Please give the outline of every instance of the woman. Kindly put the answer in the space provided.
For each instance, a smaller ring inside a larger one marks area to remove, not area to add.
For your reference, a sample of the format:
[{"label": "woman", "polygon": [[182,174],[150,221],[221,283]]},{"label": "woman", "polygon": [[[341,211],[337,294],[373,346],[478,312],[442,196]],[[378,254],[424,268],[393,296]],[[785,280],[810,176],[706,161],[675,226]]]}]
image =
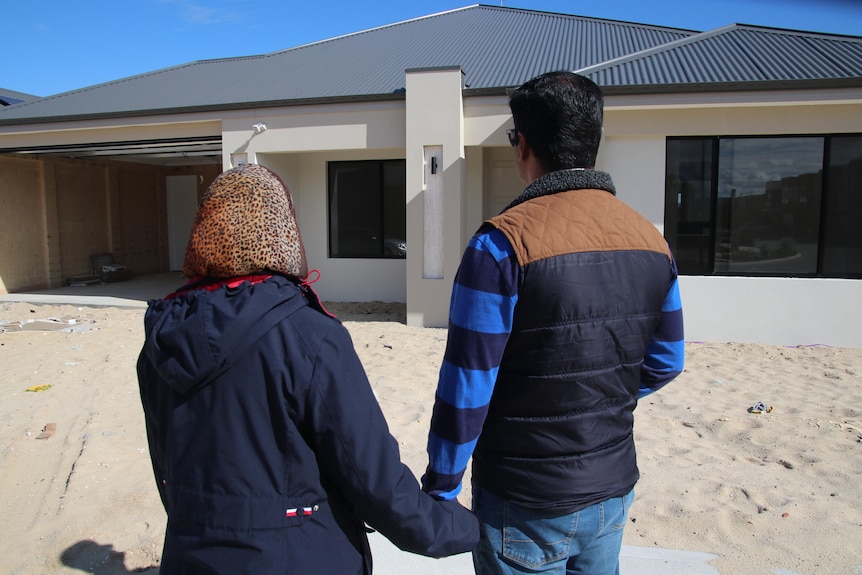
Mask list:
[{"label": "woman", "polygon": [[325,311],[306,282],[307,264],[292,201],[280,178],[262,166],[245,165],[221,174],[202,198],[187,247],[183,272],[193,280],[165,299],[150,302],[145,318],[146,339],[137,368],[155,478],[168,518],[161,568],[161,575],[211,573],[370,574],[371,557],[366,535],[366,522],[404,550],[436,557],[472,550],[479,538],[476,518],[456,502],[437,502],[421,491],[411,471],[401,463],[396,441],[392,438],[346,329]]}]

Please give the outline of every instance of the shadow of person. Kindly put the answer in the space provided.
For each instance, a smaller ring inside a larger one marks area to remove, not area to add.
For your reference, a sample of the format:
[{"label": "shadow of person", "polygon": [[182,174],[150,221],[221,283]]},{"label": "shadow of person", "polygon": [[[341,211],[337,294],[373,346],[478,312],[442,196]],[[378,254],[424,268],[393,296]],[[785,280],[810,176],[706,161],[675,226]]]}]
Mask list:
[{"label": "shadow of person", "polygon": [[157,575],[159,570],[157,565],[130,570],[125,567],[125,552],[114,550],[112,544],[99,544],[91,540],[82,540],[70,546],[61,553],[60,560],[63,565],[95,575],[123,575],[131,573],[153,575]]}]

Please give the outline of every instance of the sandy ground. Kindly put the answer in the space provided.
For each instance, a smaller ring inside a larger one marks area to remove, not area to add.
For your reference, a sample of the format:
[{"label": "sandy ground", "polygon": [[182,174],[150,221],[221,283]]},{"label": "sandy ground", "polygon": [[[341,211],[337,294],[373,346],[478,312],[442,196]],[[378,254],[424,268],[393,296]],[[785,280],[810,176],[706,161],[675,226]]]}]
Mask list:
[{"label": "sandy ground", "polygon": [[[687,344],[687,370],[665,389],[642,401],[635,414],[641,476],[624,544],[698,551],[719,555],[711,564],[723,575],[792,574],[862,574],[862,350],[821,347],[774,347],[748,344],[708,342]],[[0,515],[0,573],[22,575],[84,572],[108,575],[136,572],[157,574],[165,517],[152,478],[134,368],[142,340],[142,310],[5,303],[0,304]],[[373,304],[329,304],[349,330],[407,464],[420,477],[426,464],[424,447],[447,330],[405,326],[403,305]],[[759,401],[772,410],[753,414],[747,410]],[[461,498],[469,505],[470,491],[467,487]]]}]

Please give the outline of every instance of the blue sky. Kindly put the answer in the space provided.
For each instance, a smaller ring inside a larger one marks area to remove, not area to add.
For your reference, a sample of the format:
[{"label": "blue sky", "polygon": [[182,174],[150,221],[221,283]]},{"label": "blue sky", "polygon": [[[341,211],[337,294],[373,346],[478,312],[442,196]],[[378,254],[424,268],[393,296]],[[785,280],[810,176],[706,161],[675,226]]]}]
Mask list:
[{"label": "blue sky", "polygon": [[[261,54],[475,4],[469,0],[383,0],[379,1],[307,0],[35,0],[0,0],[0,37],[4,53],[0,61],[0,88],[42,96],[59,93],[197,60]],[[652,3],[641,0],[502,0],[505,7],[523,8],[705,31],[733,23],[741,23],[809,31],[862,36],[862,0],[661,0]],[[480,3],[499,6],[501,0],[489,0]]]}]

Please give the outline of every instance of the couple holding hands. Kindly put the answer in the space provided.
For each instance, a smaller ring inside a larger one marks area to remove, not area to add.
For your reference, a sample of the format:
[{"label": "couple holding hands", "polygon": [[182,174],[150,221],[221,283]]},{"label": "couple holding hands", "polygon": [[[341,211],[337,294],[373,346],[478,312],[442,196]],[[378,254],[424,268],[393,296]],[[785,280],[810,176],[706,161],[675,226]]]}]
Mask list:
[{"label": "couple holding hands", "polygon": [[[164,299],[150,302],[145,318],[146,339],[137,367],[153,470],[168,520],[160,570],[161,574],[370,574],[373,566],[366,534],[369,525],[404,550],[436,558],[471,551],[477,574],[544,573],[617,574],[622,536],[638,475],[632,425],[637,400],[663,386],[683,370],[683,325],[675,262],[656,227],[616,198],[610,175],[593,169],[602,133],[603,97],[595,83],[574,73],[552,72],[530,80],[509,95],[515,128],[508,131],[517,170],[527,189],[504,210],[484,223],[468,243],[453,285],[448,333],[428,439],[429,465],[420,483],[404,464],[345,328],[325,310],[307,281],[308,270],[292,199],[279,177],[260,165],[244,165],[219,175],[200,202],[182,270],[191,281]],[[470,511],[456,500],[469,459],[473,461],[473,503]]]}]

